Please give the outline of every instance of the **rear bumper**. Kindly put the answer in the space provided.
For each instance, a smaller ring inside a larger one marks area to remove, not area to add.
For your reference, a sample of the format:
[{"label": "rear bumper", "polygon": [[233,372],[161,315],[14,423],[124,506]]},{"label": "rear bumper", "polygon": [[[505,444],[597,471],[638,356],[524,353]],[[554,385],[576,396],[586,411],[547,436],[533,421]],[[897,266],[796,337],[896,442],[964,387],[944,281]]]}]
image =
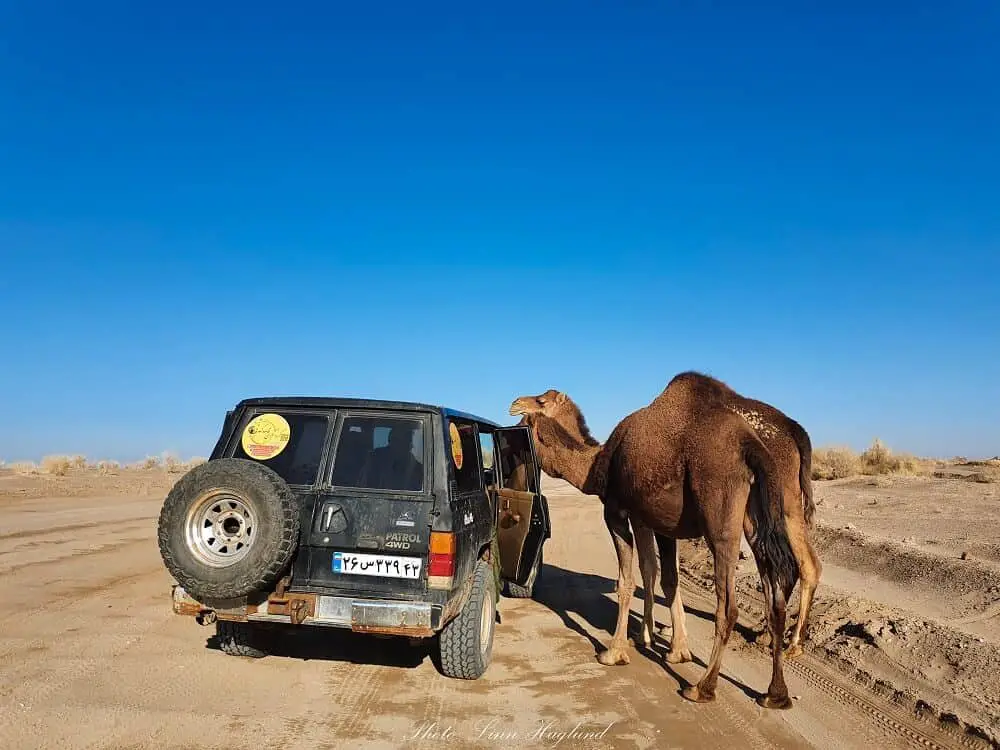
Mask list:
[{"label": "rear bumper", "polygon": [[181,586],[175,584],[172,588],[173,610],[176,614],[201,617],[210,613],[220,620],[263,622],[343,628],[363,632],[420,637],[429,637],[441,628],[442,606],[424,602],[366,599],[303,593],[288,593],[281,597],[273,595],[258,603],[242,599],[226,602],[226,606],[207,606],[188,595]]}]

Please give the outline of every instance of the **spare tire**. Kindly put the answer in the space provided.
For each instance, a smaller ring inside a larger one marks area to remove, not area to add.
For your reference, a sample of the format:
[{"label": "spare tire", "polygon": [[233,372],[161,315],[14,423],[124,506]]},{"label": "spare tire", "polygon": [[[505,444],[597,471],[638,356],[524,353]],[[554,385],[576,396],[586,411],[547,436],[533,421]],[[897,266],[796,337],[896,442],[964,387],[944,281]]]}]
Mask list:
[{"label": "spare tire", "polygon": [[277,581],[291,561],[297,545],[300,525],[298,501],[282,478],[265,465],[245,459],[225,458],[209,461],[193,468],[174,485],[164,501],[158,521],[158,544],[165,567],[188,594],[205,603],[242,597],[257,591],[268,591]]}]

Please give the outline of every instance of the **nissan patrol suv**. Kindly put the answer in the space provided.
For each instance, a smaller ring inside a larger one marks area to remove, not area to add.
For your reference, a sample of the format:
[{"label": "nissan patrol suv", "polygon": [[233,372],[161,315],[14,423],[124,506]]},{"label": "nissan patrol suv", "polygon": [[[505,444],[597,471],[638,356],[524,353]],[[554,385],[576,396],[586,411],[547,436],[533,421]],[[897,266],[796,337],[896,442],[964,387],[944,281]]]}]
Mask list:
[{"label": "nissan patrol suv", "polygon": [[490,665],[499,591],[505,583],[509,597],[530,597],[542,563],[542,546],[551,533],[547,501],[540,491],[540,473],[530,430],[524,426],[503,427],[483,418],[446,408],[415,403],[334,398],[257,398],[244,400],[229,412],[209,460],[186,473],[166,496],[158,522],[158,542],[164,565],[177,582],[172,589],[173,612],[215,625],[220,646],[227,654],[256,657],[267,654],[261,629],[273,625],[345,628],[360,632],[434,639],[440,652],[440,669],[451,678],[478,679]]}]

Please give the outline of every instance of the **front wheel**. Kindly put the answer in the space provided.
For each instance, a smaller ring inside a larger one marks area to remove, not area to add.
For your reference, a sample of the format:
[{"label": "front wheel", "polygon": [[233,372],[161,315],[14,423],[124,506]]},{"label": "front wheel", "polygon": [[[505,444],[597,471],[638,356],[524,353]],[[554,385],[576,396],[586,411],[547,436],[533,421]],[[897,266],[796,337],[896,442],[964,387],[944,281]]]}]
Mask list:
[{"label": "front wheel", "polygon": [[491,661],[496,615],[496,587],[492,568],[489,563],[479,560],[474,568],[472,587],[469,597],[459,614],[442,629],[439,639],[440,656],[442,671],[446,676],[463,679],[477,679],[485,673]]},{"label": "front wheel", "polygon": [[524,585],[519,585],[512,581],[507,581],[507,594],[512,598],[532,598],[534,586],[543,563],[543,556],[542,547],[540,546],[532,568]]}]

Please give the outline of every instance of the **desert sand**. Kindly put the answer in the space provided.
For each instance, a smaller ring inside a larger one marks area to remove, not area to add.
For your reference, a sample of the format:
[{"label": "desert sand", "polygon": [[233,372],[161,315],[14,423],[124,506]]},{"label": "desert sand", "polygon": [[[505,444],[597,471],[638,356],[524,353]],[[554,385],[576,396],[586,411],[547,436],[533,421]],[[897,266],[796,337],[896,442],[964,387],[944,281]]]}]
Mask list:
[{"label": "desert sand", "polygon": [[[259,661],[224,656],[214,644],[214,630],[170,611],[170,577],[160,561],[154,534],[162,497],[181,474],[155,469],[71,470],[64,476],[0,474],[0,748],[223,748],[262,747],[358,748],[449,747],[726,748],[997,747],[1000,725],[1000,546],[995,535],[1000,511],[1000,484],[971,481],[959,470],[954,477],[854,478],[815,483],[818,507],[815,537],[825,568],[804,656],[787,664],[787,681],[796,702],[790,711],[766,711],[753,702],[769,679],[769,656],[750,631],[761,613],[752,559],[740,562],[740,622],[725,657],[716,703],[696,706],[680,698],[679,689],[699,678],[710,650],[715,596],[704,585],[711,575],[711,560],[702,543],[682,543],[683,590],[695,663],[672,666],[663,662],[670,627],[649,651],[634,648],[629,665],[605,668],[594,658],[614,627],[616,561],[598,501],[557,480],[545,480],[554,526],[533,600],[501,599],[491,669],[475,682],[446,679],[434,668],[428,645],[329,630],[286,630],[277,653]],[[631,630],[637,635],[642,591],[636,587]],[[656,619],[669,624],[669,614],[658,591]]]}]

